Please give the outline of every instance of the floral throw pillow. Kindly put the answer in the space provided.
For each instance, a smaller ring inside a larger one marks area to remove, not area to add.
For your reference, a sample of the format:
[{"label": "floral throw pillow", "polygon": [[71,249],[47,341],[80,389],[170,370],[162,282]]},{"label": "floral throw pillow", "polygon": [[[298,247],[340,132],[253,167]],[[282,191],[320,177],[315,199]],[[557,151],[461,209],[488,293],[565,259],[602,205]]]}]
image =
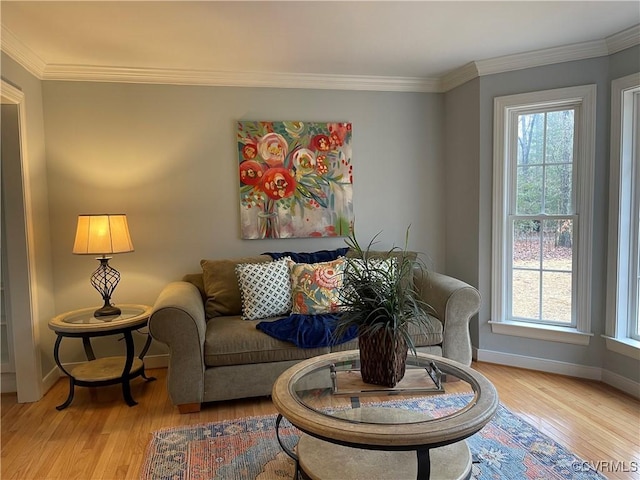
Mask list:
[{"label": "floral throw pillow", "polygon": [[332,261],[309,264],[289,262],[292,294],[292,313],[310,315],[340,312],[340,290],[343,285],[343,275],[346,261],[342,257]]}]

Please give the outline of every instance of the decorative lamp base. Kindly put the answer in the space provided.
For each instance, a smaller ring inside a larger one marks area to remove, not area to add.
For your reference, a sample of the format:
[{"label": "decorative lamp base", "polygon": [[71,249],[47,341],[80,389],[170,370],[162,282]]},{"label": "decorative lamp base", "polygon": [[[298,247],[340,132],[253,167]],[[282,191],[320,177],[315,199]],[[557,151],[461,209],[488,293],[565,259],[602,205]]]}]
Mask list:
[{"label": "decorative lamp base", "polygon": [[94,317],[117,316],[121,314],[121,309],[112,305],[105,304],[104,306],[98,309],[94,312]]},{"label": "decorative lamp base", "polygon": [[103,256],[96,259],[101,263],[91,277],[91,283],[94,287],[101,295],[104,302],[103,306],[94,312],[94,317],[116,316],[121,314],[121,310],[111,304],[111,297],[120,279],[120,273],[108,264],[110,257]]}]

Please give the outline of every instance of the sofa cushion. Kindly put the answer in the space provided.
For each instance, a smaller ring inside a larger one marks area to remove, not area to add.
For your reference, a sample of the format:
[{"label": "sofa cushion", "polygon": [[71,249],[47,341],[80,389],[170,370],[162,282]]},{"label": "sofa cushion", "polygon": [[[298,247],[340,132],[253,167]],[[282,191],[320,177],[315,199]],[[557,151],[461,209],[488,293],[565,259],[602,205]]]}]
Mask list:
[{"label": "sofa cushion", "polygon": [[423,327],[413,324],[409,326],[409,332],[413,339],[415,347],[426,346],[441,344],[443,341],[443,324],[436,318],[430,315],[426,315],[426,322],[427,324]]},{"label": "sofa cushion", "polygon": [[201,265],[203,272],[203,281],[207,299],[205,303],[205,310],[207,318],[211,318],[228,315],[240,315],[242,311],[241,296],[235,269],[238,264],[247,263],[263,263],[272,261],[271,257],[264,255],[244,257],[234,259],[212,260],[201,260]]},{"label": "sofa cushion", "polygon": [[288,314],[291,308],[291,288],[288,262],[290,258],[286,257],[280,260],[266,263],[254,263],[240,264],[236,266],[236,272],[241,295],[242,309],[242,320],[253,320]]},{"label": "sofa cushion", "polygon": [[332,313],[339,311],[340,299],[340,290],[343,285],[343,276],[345,264],[344,257],[332,261],[315,263],[311,264],[290,262],[290,266],[292,301],[292,313],[310,315]]},{"label": "sofa cushion", "polygon": [[[409,331],[414,343],[414,347],[423,347],[439,345],[443,342],[443,325],[438,319],[430,315],[427,315],[427,325],[422,329],[416,325],[412,325],[409,327]],[[332,345],[331,350],[332,352],[349,350],[354,349],[358,349],[358,343],[357,339],[337,345]]]},{"label": "sofa cushion", "polygon": [[[300,349],[291,343],[275,339],[256,329],[256,325],[261,320],[242,320],[240,316],[226,316],[207,323],[204,350],[205,365],[209,367],[247,364],[264,363],[306,359],[329,352],[329,348],[322,348]],[[274,320],[281,317],[275,317]]]}]

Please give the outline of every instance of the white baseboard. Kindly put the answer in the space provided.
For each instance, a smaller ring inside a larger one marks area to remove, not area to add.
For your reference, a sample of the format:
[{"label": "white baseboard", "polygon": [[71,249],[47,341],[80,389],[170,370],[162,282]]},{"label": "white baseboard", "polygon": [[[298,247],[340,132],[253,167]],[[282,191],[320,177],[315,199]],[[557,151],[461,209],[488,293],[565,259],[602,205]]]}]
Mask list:
[{"label": "white baseboard", "polygon": [[147,369],[162,368],[167,368],[169,363],[169,354],[163,354],[161,355],[144,356],[144,360],[145,368]]},{"label": "white baseboard", "polygon": [[13,393],[17,392],[16,376],[15,372],[2,372],[0,375],[0,389],[1,393]]},{"label": "white baseboard", "polygon": [[636,382],[632,380],[615,373],[607,370],[602,370],[602,381],[607,384],[628,394],[636,398],[640,399],[640,383]]},{"label": "white baseboard", "polygon": [[568,363],[558,361],[501,352],[478,349],[474,347],[473,352],[473,358],[478,361],[498,364],[557,374],[600,381],[640,399],[640,383],[601,368]]},{"label": "white baseboard", "polygon": [[50,373],[45,374],[42,381],[43,394],[49,391],[54,385],[59,378],[63,375],[59,368],[56,366],[48,372]]}]

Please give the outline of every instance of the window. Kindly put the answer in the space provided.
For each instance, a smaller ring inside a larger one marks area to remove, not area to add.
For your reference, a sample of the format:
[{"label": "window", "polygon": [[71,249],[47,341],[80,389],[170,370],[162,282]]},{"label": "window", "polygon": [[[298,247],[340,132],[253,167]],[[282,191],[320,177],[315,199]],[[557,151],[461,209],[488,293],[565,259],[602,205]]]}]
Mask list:
[{"label": "window", "polygon": [[583,86],[495,98],[494,106],[494,182],[492,331],[498,333],[587,345],[590,337],[591,242],[595,129],[595,86]]},{"label": "window", "polygon": [[635,74],[612,81],[612,96],[610,181],[609,242],[606,340],[608,349],[640,359],[640,157],[638,139],[638,131],[640,127],[640,74]]}]

